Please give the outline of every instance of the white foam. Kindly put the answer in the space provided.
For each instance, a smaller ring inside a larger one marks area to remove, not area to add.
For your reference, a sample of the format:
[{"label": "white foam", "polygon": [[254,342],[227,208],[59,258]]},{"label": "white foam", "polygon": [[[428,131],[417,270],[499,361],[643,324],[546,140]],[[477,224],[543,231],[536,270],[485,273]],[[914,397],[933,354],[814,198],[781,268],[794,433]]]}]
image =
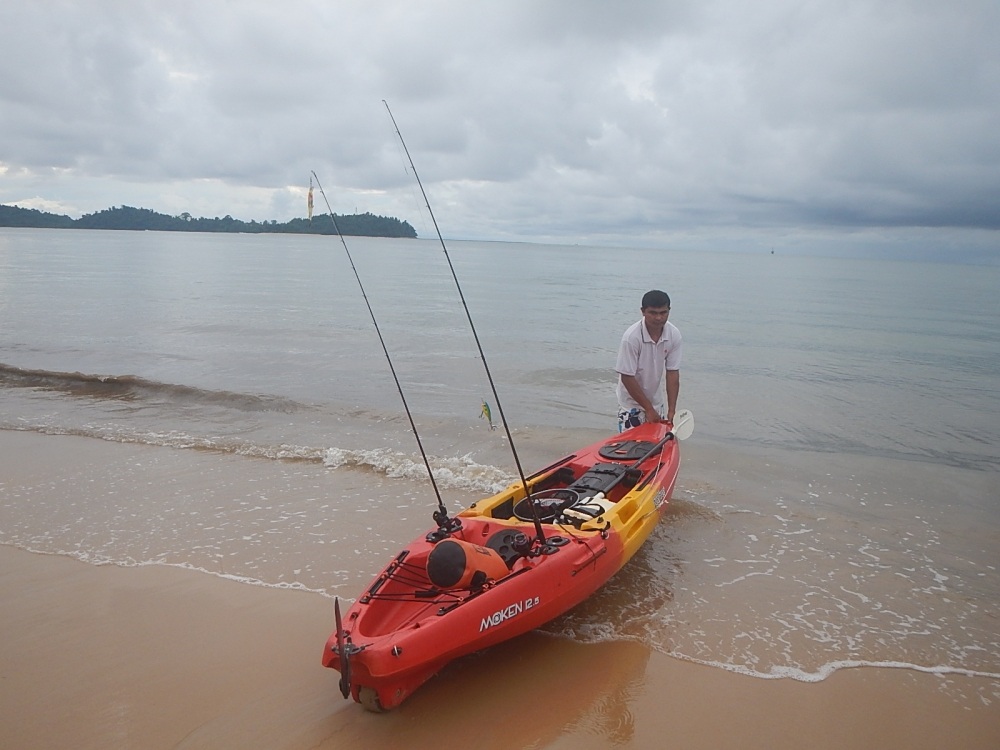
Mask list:
[{"label": "white foam", "polygon": [[[468,454],[460,457],[428,457],[436,481],[444,487],[475,490],[493,493],[501,491],[513,481],[512,476],[493,466],[478,464]],[[419,479],[426,477],[427,469],[423,462],[406,454],[383,448],[366,450],[331,448],[324,453],[324,464],[331,469],[346,466],[354,466],[371,468],[392,478]]]},{"label": "white foam", "polygon": [[1000,679],[1000,673],[976,670],[946,665],[929,666],[897,661],[838,660],[826,663],[813,671],[791,666],[772,666],[768,672],[763,672],[744,666],[709,660],[674,653],[670,656],[686,661],[719,668],[747,676],[763,679],[792,679],[798,681],[811,683],[822,682],[838,670],[857,668],[883,668],[902,669],[924,673],[943,675],[957,675],[995,679]]},{"label": "white foam", "polygon": [[[72,558],[95,567],[112,566],[127,568],[154,567],[166,567],[177,568],[205,574],[239,583],[268,588],[300,591],[318,594],[328,597],[333,596],[325,590],[308,587],[298,582],[269,582],[248,576],[223,573],[187,563],[170,563],[159,560],[146,560],[142,561],[115,559],[103,555],[81,551],[55,551],[41,550],[14,545],[29,553]],[[346,571],[338,571],[343,575]]]},{"label": "white foam", "polygon": [[[666,654],[679,660],[720,669],[750,677],[769,680],[788,679],[809,683],[817,683],[826,679],[839,670],[861,668],[900,669],[936,675],[955,675],[1000,680],[1000,672],[970,669],[951,665],[925,665],[893,660],[853,660],[847,659],[830,661],[811,671],[800,667],[785,665],[773,665],[766,672],[746,664],[742,665],[691,656],[675,651],[667,651]],[[565,623],[561,630],[549,633],[573,640],[581,640],[585,642],[603,642],[628,641],[648,644],[644,638],[621,633],[610,623],[591,623],[570,625]],[[741,633],[736,638],[754,639],[753,633]]]}]

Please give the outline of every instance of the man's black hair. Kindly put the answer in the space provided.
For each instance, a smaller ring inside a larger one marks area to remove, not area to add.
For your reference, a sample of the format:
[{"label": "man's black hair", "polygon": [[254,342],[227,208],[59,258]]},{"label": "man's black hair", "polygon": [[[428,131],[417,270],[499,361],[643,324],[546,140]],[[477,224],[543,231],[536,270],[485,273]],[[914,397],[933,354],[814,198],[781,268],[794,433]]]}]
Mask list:
[{"label": "man's black hair", "polygon": [[654,308],[670,307],[670,299],[666,292],[658,290],[652,290],[643,295],[641,309]]}]

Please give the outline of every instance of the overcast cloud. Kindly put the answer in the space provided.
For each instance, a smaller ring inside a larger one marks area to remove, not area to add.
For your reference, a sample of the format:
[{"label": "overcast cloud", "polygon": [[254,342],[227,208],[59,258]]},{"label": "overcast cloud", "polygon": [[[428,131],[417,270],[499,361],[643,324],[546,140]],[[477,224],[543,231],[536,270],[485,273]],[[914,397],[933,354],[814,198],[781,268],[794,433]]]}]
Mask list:
[{"label": "overcast cloud", "polygon": [[168,213],[283,221],[304,214],[309,172],[315,168],[337,213],[370,212],[407,219],[423,237],[433,232],[381,99],[389,101],[446,237],[676,247],[921,247],[977,255],[1000,255],[1000,5],[996,0],[759,0],[658,0],[651,2],[509,0],[145,1],[30,1],[0,5],[0,202],[77,216],[123,203]]}]

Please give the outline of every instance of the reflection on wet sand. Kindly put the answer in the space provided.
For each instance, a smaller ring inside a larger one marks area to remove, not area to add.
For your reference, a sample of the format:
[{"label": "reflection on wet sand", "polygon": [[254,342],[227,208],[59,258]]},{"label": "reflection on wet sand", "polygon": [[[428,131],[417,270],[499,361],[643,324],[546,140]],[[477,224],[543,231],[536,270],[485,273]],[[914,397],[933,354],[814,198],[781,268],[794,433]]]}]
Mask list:
[{"label": "reflection on wet sand", "polygon": [[330,717],[328,727],[336,742],[328,741],[319,747],[337,748],[341,742],[358,741],[357,747],[394,747],[404,735],[407,747],[438,747],[446,735],[460,738],[463,746],[479,748],[547,747],[569,730],[588,733],[613,745],[628,744],[634,735],[634,699],[640,694],[650,650],[641,644],[625,643],[583,644],[534,632],[455,662],[413,695],[405,704],[384,715],[368,715],[357,705]]}]

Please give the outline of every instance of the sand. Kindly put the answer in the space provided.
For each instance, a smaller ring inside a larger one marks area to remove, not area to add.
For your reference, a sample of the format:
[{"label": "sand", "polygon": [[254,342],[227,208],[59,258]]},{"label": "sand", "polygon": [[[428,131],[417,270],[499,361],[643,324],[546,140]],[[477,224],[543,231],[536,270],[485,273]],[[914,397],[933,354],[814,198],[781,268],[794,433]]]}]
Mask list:
[{"label": "sand", "polygon": [[973,678],[949,678],[947,688],[938,676],[904,670],[870,668],[842,670],[820,683],[757,679],[674,659],[634,643],[580,644],[541,634],[530,635],[452,665],[396,711],[378,716],[340,698],[336,673],[320,667],[321,649],[332,627],[332,601],[315,593],[255,586],[180,568],[99,566],[0,546],[0,708],[0,748],[342,748],[439,747],[453,738],[463,746],[482,748],[727,747],[754,748],[994,748],[1000,746],[1000,708],[971,699]]}]

